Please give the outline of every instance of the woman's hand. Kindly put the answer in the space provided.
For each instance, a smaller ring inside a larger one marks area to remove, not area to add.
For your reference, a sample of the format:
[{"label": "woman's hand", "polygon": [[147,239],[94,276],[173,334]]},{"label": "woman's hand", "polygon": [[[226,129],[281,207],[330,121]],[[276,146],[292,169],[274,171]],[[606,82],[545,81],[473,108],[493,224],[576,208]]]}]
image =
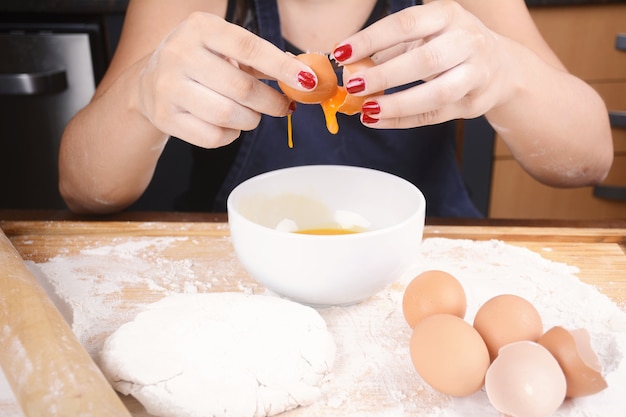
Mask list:
[{"label": "woman's hand", "polygon": [[405,9],[385,18],[356,34],[338,46],[334,54],[336,61],[348,63],[370,54],[378,65],[359,74],[354,74],[347,85],[350,92],[359,95],[365,95],[418,81],[427,82],[390,95],[376,97],[364,106],[362,117],[364,123],[376,128],[406,128],[439,123],[458,118],[473,118],[483,114],[510,96],[513,89],[511,81],[516,79],[511,75],[516,71],[508,62],[508,53],[503,46],[502,38],[484,25],[481,21],[454,1],[442,0]]},{"label": "woman's hand", "polygon": [[252,130],[258,125],[262,113],[274,116],[283,116],[293,110],[293,105],[287,97],[261,81],[260,78],[275,78],[303,91],[315,87],[316,77],[310,68],[259,37],[210,13],[196,12],[173,30],[145,62],[140,72],[137,94],[139,109],[156,128],[168,135],[175,136],[200,147],[213,148],[228,144],[237,138],[242,130]]},{"label": "woman's hand", "polygon": [[542,38],[522,0],[500,0],[496,2],[477,0],[436,0],[423,5],[408,8],[384,18],[340,43],[334,52],[335,59],[346,64],[372,54],[379,65],[352,75],[346,84],[351,94],[364,95],[418,81],[426,81],[396,93],[372,97],[363,105],[361,120],[366,125],[375,128],[407,128],[484,115],[520,164],[534,178],[548,185],[569,187],[595,184],[605,179],[613,159],[613,148],[606,106],[596,91],[583,81],[568,72]]},{"label": "woman's hand", "polygon": [[124,209],[138,199],[147,187],[169,137],[174,136],[200,147],[213,148],[225,145],[236,139],[241,131],[256,128],[262,113],[281,117],[290,111],[290,100],[266,84],[259,78],[275,78],[302,90],[314,87],[317,79],[309,67],[247,30],[227,22],[216,14],[220,8],[218,2],[206,2],[204,11],[198,11],[196,2],[151,1],[130,1],[125,18],[125,26],[115,54],[90,103],[68,123],[62,138],[59,157],[59,189],[69,207],[75,212],[108,213]]}]

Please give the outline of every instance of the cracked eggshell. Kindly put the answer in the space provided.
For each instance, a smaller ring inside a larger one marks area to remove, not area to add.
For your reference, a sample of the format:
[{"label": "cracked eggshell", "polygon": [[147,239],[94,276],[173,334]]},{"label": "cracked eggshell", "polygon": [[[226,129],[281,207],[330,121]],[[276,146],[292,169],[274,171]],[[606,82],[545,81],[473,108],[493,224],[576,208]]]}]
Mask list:
[{"label": "cracked eggshell", "polygon": [[561,406],[565,398],[566,390],[566,382],[564,374],[556,360],[547,349],[535,342],[527,341],[522,341],[509,344],[501,348],[499,354],[487,371],[485,379],[485,389],[490,402],[499,412],[512,417],[549,417]]},{"label": "cracked eggshell", "polygon": [[[365,102],[370,96],[381,94],[383,92],[378,92],[364,96],[358,96],[350,94],[346,94],[345,100],[338,110],[340,112],[349,115],[360,113]],[[353,74],[375,66],[374,61],[368,57],[350,64],[343,65],[342,77],[344,87],[345,86]]]},{"label": "cracked eggshell", "polygon": [[608,384],[602,375],[602,367],[596,354],[591,345],[589,334],[585,329],[578,329],[569,331],[562,327],[556,325],[539,338],[538,343],[548,349],[556,359],[564,372],[567,383],[567,397],[579,397],[594,394],[606,388]]},{"label": "cracked eggshell", "polygon": [[522,297],[512,294],[503,294],[491,298],[479,308],[475,316],[473,325],[483,338],[488,348],[492,362],[498,354],[499,349],[508,344],[519,341],[536,341],[543,333],[543,323],[540,315],[536,308],[528,301]]},{"label": "cracked eggshell", "polygon": [[[304,91],[298,90],[278,81],[279,88],[289,97],[297,102],[305,104],[320,104],[325,101],[333,99],[336,103],[337,112],[352,115],[361,112],[363,104],[368,97],[384,93],[379,92],[365,96],[356,96],[348,93],[345,87],[337,85],[337,76],[327,55],[320,53],[311,52],[297,55],[296,58],[309,66],[315,73],[317,77],[317,85],[312,91]],[[369,58],[365,58],[350,64],[344,65],[342,71],[343,85],[347,82],[352,74],[374,66],[376,64]]]},{"label": "cracked eggshell", "polygon": [[312,91],[304,91],[298,90],[278,81],[278,85],[285,94],[293,100],[306,104],[318,104],[332,97],[336,94],[338,89],[337,82],[337,77],[330,61],[325,54],[317,53],[304,53],[296,56],[297,59],[305,63],[314,71],[317,78],[317,85]]}]

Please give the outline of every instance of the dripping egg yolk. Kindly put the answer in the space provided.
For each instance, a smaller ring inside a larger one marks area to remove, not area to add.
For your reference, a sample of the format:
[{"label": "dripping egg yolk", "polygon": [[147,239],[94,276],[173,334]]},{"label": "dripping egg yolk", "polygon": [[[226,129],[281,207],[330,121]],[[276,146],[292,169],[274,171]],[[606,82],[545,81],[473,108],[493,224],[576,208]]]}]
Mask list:
[{"label": "dripping egg yolk", "polygon": [[[295,57],[309,66],[317,76],[317,86],[311,91],[300,91],[286,85],[279,81],[279,87],[291,99],[304,104],[320,104],[324,113],[327,128],[330,133],[336,134],[339,128],[336,116],[338,112],[350,115],[360,112],[366,97],[359,97],[349,94],[344,87],[337,84],[337,78],[330,60],[326,55],[318,53],[304,53]],[[344,84],[350,74],[375,65],[371,59],[367,58],[353,64],[345,65],[343,74]]]}]

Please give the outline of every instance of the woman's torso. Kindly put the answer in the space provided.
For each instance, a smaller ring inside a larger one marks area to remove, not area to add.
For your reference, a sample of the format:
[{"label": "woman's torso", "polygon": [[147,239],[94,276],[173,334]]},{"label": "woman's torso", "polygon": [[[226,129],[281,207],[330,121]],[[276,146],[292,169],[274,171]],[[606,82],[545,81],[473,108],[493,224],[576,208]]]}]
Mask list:
[{"label": "woman's torso", "polygon": [[[194,165],[189,189],[181,200],[179,208],[183,210],[202,210],[225,211],[228,194],[236,185],[253,176],[268,171],[296,165],[327,164],[355,165],[386,171],[409,180],[421,189],[427,199],[427,215],[447,217],[474,217],[479,215],[469,198],[460,176],[456,160],[454,122],[411,129],[395,130],[381,130],[368,128],[362,125],[358,116],[338,115],[339,131],[336,135],[330,134],[326,128],[320,105],[299,105],[292,117],[294,147],[289,149],[287,142],[287,119],[264,116],[256,130],[242,133],[240,138],[227,147],[211,150],[193,148]],[[227,18],[253,31],[283,49],[296,53],[300,52],[282,38],[278,9],[275,0],[231,0]],[[393,10],[406,7],[413,3],[406,0],[378,1],[366,25]],[[277,87],[275,82],[269,82],[272,86]]]}]

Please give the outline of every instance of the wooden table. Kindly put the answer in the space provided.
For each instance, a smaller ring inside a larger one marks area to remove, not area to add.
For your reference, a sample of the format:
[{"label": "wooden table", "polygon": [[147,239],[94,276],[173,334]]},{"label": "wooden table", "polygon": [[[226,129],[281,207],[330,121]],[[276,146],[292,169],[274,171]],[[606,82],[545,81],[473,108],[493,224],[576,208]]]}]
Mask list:
[{"label": "wooden table", "polygon": [[[0,226],[24,260],[42,264],[59,255],[68,256],[80,253],[83,249],[114,244],[122,239],[167,238],[179,239],[163,254],[171,259],[192,260],[193,268],[214,270],[228,279],[212,281],[211,286],[215,291],[239,291],[243,283],[254,292],[264,290],[251,281],[234,256],[230,242],[228,226],[224,215],[141,214],[132,212],[121,216],[92,219],[82,218],[64,213],[24,213],[0,211]],[[626,310],[626,222],[567,223],[464,221],[446,221],[442,219],[428,219],[424,237],[439,237],[455,239],[488,240],[499,240],[538,252],[545,258],[579,267],[578,275],[582,281],[592,284]],[[155,294],[142,288],[128,289],[125,296],[144,303],[157,300],[163,294]],[[123,399],[132,414],[138,416],[146,415],[133,399]],[[11,405],[0,402],[0,411],[11,410]]]},{"label": "wooden table", "polygon": [[[538,252],[550,260],[572,264],[580,268],[580,279],[596,286],[622,306],[626,306],[626,220],[588,221],[551,221],[531,220],[427,219],[424,237],[443,237],[457,239],[487,240],[494,239],[525,247]],[[43,212],[0,211],[0,228],[6,233],[25,260],[44,262],[62,252],[77,251],[94,242],[102,242],[123,236],[165,236],[198,237],[212,242],[219,241],[228,236],[227,217],[223,214],[177,213],[141,213],[129,212],[102,218],[94,218],[78,216],[63,211]],[[220,256],[232,256],[230,244],[224,246],[211,243]],[[246,278],[246,272],[239,268],[237,278]],[[552,250],[548,252],[540,250],[548,244]]]}]

